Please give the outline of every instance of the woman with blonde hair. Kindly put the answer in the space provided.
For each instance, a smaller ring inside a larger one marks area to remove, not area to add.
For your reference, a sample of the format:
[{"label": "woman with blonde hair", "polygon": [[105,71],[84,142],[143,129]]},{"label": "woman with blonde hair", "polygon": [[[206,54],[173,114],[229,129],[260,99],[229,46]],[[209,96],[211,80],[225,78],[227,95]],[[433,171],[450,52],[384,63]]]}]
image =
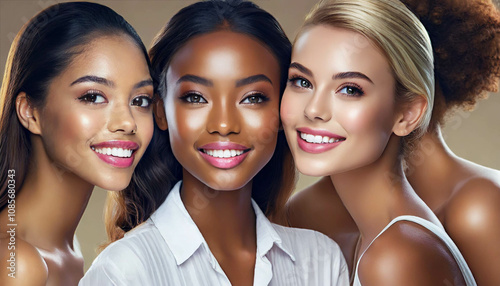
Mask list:
[{"label": "woman with blonde hair", "polygon": [[[473,276],[458,249],[444,231],[438,219],[413,190],[403,173],[403,157],[411,150],[415,140],[426,131],[431,116],[434,92],[433,54],[429,37],[422,23],[398,0],[333,0],[320,2],[308,16],[294,43],[288,83],[281,106],[281,116],[284,128],[297,168],[306,175],[328,176],[335,185],[338,196],[359,231],[359,237],[354,246],[355,252],[352,267],[352,282],[356,285],[476,285]],[[290,218],[302,215],[295,209],[291,209]],[[327,202],[318,202],[318,209],[326,206]]]},{"label": "woman with blonde hair", "polygon": [[[404,0],[403,2],[422,22],[429,34],[434,49],[436,88],[433,111],[429,128],[417,144],[415,148],[405,159],[408,166],[406,174],[410,183],[415,191],[437,216],[464,256],[479,285],[500,285],[500,272],[496,271],[500,266],[500,227],[498,223],[500,219],[500,175],[498,171],[483,167],[458,157],[448,148],[441,132],[441,126],[447,123],[453,123],[450,117],[456,109],[470,110],[478,100],[485,97],[487,93],[497,91],[500,74],[500,13],[491,1],[460,1],[442,0],[438,1]],[[353,260],[355,245],[359,235],[357,227],[334,189],[330,177],[325,177],[292,198],[288,203],[289,222],[294,226],[315,229],[327,234],[338,242],[348,262]],[[318,220],[318,216],[331,218]]]}]

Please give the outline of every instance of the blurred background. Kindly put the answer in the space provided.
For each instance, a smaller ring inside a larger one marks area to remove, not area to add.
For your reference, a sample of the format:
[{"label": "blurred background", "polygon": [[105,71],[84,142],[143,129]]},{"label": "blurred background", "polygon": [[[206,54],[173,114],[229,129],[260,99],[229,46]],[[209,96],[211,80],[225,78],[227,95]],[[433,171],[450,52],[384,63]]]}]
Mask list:
[{"label": "blurred background", "polygon": [[[500,93],[490,95],[489,99],[481,101],[474,112],[457,112],[444,129],[445,139],[453,151],[459,156],[491,168],[500,169],[500,154],[499,150],[500,142]],[[123,16],[137,31],[148,49],[157,32],[164,26],[170,17],[180,9],[197,1],[185,0],[163,0],[141,1],[112,0],[108,1],[93,1],[110,7]],[[3,79],[3,71],[10,46],[15,36],[20,29],[30,18],[43,9],[53,4],[66,1],[40,0],[33,1],[19,0],[0,0],[0,64]],[[77,230],[77,234],[85,260],[85,270],[89,267],[96,255],[96,247],[106,240],[103,221],[103,209],[107,191],[96,188]],[[255,3],[275,16],[281,24],[292,42],[295,37],[296,33],[307,13],[318,0],[256,0]],[[301,176],[295,190],[300,190],[314,182],[317,178]]]}]

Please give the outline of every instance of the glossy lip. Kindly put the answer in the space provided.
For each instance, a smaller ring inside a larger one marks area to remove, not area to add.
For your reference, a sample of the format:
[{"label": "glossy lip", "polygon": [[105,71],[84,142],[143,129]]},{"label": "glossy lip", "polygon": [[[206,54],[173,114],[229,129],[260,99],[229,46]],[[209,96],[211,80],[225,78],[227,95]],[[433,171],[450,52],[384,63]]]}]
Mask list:
[{"label": "glossy lip", "polygon": [[[230,169],[235,167],[242,163],[251,150],[252,149],[245,146],[236,143],[228,142],[214,142],[203,145],[198,148],[198,151],[201,155],[208,163],[217,168],[224,169]],[[228,150],[226,149],[233,150],[237,150],[246,151],[242,154],[234,157],[228,158],[217,158],[209,155],[203,152],[203,150]]]},{"label": "glossy lip", "polygon": [[299,148],[308,153],[317,154],[325,152],[332,149],[336,147],[345,141],[345,140],[337,142],[331,143],[323,143],[319,144],[315,143],[310,143],[304,140],[300,137],[300,133],[308,133],[306,134],[325,136],[332,138],[339,139],[344,139],[346,138],[324,130],[315,130],[305,127],[303,128],[299,128],[296,130],[297,136],[297,140]]},{"label": "glossy lip", "polygon": [[103,161],[108,164],[115,167],[121,168],[125,168],[129,167],[133,164],[135,156],[135,151],[139,148],[138,144],[132,141],[114,140],[110,141],[107,141],[91,145],[91,147],[98,148],[113,148],[132,149],[133,151],[131,157],[127,158],[116,157],[111,155],[107,155],[98,153],[93,150],[96,155]]}]

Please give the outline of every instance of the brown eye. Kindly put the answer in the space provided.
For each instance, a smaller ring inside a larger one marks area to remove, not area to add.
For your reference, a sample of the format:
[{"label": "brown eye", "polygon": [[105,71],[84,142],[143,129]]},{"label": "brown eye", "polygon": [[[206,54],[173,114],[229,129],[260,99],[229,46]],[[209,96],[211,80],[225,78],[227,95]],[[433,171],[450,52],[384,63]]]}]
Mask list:
[{"label": "brown eye", "polygon": [[83,101],[81,102],[96,104],[104,103],[106,102],[106,98],[102,95],[99,93],[91,91],[85,94],[78,98],[78,100]]},{"label": "brown eye", "polygon": [[202,103],[207,103],[207,101],[199,94],[194,93],[190,93],[182,97],[183,100],[189,103],[201,104]]},{"label": "brown eye", "polygon": [[240,103],[243,104],[256,104],[264,102],[269,100],[269,98],[263,94],[259,93],[257,94],[253,94],[243,99]]},{"label": "brown eye", "polygon": [[146,96],[140,96],[133,99],[131,104],[134,106],[137,106],[146,108],[150,106],[152,102],[152,99]]}]

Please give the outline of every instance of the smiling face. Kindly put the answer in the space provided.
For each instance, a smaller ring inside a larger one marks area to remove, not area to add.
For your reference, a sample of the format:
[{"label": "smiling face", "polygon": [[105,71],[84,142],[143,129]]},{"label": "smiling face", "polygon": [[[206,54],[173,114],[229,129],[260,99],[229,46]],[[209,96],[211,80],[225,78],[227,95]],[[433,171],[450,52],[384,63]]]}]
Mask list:
[{"label": "smiling face", "polygon": [[199,36],[188,41],[172,58],[167,73],[167,93],[165,97],[165,107],[171,146],[175,156],[184,169],[184,181],[188,176],[215,190],[234,190],[244,187],[268,162],[274,153],[279,125],[279,108],[280,74],[278,62],[271,52],[259,42],[243,34],[226,31],[220,31]]},{"label": "smiling face", "polygon": [[319,25],[312,27],[300,34],[293,49],[292,62],[289,72],[289,81],[285,91],[281,107],[281,116],[286,136],[299,171],[307,175],[322,176],[335,174],[366,166],[376,161],[381,155],[386,147],[397,119],[395,99],[395,80],[385,56],[360,34],[349,30]]},{"label": "smiling face", "polygon": [[65,170],[92,184],[108,190],[120,190],[125,188],[129,183],[135,167],[149,144],[153,131],[153,121],[151,104],[153,88],[145,56],[128,36],[102,36],[87,44],[83,52],[77,55],[62,74],[55,78],[49,86],[46,102],[39,112],[40,124],[40,133],[44,148],[49,158]]}]

